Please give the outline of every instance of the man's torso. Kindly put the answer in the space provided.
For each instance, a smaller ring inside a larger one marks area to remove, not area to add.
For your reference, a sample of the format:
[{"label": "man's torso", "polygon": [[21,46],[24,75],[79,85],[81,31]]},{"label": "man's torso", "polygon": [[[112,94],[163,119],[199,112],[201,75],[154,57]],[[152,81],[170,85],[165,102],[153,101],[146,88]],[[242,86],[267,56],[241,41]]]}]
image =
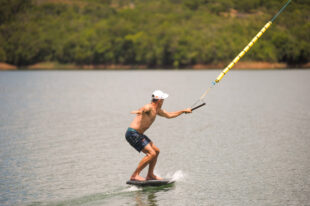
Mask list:
[{"label": "man's torso", "polygon": [[130,127],[136,130],[140,133],[143,134],[152,124],[155,121],[157,113],[156,109],[149,104],[150,105],[145,105],[151,109],[147,112],[140,114],[137,115],[131,124]]}]

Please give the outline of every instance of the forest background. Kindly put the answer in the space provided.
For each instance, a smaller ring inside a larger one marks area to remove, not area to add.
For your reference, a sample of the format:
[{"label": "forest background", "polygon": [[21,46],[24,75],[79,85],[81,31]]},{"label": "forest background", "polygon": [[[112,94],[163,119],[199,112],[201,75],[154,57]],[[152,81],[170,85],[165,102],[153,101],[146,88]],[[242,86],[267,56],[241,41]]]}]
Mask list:
[{"label": "forest background", "polygon": [[[0,61],[4,68],[85,68],[198,68],[221,67],[230,62],[266,23],[271,19],[286,2],[285,0],[25,0],[0,0]],[[241,61],[251,63],[263,63],[271,66],[280,65],[279,67],[309,67],[310,57],[310,0],[294,0],[277,19],[271,27],[244,57]]]}]

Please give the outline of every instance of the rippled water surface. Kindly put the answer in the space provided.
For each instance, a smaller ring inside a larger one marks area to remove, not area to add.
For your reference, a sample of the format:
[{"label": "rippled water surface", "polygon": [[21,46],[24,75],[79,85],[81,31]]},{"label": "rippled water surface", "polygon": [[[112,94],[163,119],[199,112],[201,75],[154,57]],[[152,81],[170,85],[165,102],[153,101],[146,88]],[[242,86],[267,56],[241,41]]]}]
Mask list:
[{"label": "rippled water surface", "polygon": [[153,125],[146,133],[161,150],[156,170],[157,175],[177,179],[176,184],[170,187],[139,189],[125,184],[143,154],[139,154],[125,141],[124,134],[134,116],[130,112],[149,102],[152,90],[161,89],[170,94],[163,107],[166,111],[173,111],[185,108],[193,104],[221,71],[212,71],[28,71],[0,72],[0,205],[204,205],[310,205],[310,70],[240,71],[231,71],[206,97],[207,106],[197,110],[192,114],[183,115],[175,119],[165,119],[158,117]]}]

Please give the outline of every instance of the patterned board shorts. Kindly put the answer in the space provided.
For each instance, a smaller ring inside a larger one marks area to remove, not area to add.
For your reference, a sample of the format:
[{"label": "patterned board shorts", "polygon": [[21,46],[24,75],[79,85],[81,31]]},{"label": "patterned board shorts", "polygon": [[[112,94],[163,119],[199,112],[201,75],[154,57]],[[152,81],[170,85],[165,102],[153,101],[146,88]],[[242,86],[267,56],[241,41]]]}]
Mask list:
[{"label": "patterned board shorts", "polygon": [[141,134],[134,129],[130,128],[128,128],[125,135],[126,139],[131,146],[135,148],[138,152],[141,152],[147,144],[148,144],[152,141],[146,136],[147,135]]}]

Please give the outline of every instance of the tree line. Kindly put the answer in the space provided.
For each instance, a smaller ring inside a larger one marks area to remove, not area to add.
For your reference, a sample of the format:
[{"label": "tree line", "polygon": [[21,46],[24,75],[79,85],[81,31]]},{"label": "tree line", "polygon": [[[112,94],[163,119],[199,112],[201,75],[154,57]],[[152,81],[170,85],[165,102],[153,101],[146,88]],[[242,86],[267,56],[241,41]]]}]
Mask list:
[{"label": "tree line", "polygon": [[[252,38],[273,16],[282,7],[286,1],[272,0],[81,0],[77,1],[29,0],[1,0],[0,5],[0,62],[5,62],[19,66],[23,66],[46,61],[55,61],[61,63],[72,63],[80,65],[89,64],[107,64],[146,65],[150,67],[184,67],[196,64],[210,64],[227,62],[231,61]],[[284,62],[290,64],[300,64],[310,62],[310,2],[306,0],[294,0],[278,18],[272,26],[243,58],[248,61]]]}]

